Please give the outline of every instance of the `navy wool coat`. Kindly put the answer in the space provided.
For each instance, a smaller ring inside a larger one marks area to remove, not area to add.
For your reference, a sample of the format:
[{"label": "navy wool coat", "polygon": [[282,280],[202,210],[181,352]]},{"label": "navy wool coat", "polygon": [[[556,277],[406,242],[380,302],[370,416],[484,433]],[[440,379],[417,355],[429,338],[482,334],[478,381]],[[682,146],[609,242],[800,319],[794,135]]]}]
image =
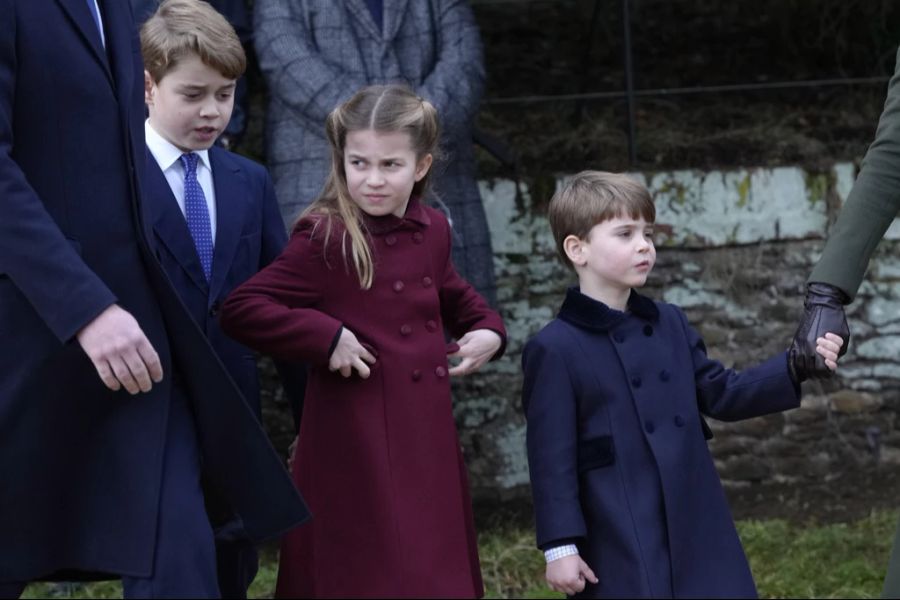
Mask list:
[{"label": "navy wool coat", "polygon": [[[85,0],[0,0],[0,229],[0,581],[25,581],[73,570],[147,577],[153,569],[163,456],[173,380],[177,371],[193,407],[206,474],[224,493],[252,538],[274,536],[307,517],[307,512],[263,432],[154,258],[146,211],[139,193],[144,166],[143,67],[128,2],[100,0],[107,42],[104,49]],[[107,390],[75,338],[78,331],[114,302],[132,314],[159,354],[166,377],[148,393],[135,396]]]},{"label": "navy wool coat", "polygon": [[788,373],[786,354],[780,354],[758,366],[737,373],[708,358],[703,341],[676,306],[655,302],[632,291],[626,312],[615,311],[570,288],[558,316],[527,343],[523,356],[524,379],[523,402],[527,417],[527,445],[539,547],[576,542],[581,555],[600,580],[597,585],[587,584],[582,597],[756,597],[756,589],[704,436],[701,413],[724,421],[738,420],[793,408],[799,405],[799,390]]}]

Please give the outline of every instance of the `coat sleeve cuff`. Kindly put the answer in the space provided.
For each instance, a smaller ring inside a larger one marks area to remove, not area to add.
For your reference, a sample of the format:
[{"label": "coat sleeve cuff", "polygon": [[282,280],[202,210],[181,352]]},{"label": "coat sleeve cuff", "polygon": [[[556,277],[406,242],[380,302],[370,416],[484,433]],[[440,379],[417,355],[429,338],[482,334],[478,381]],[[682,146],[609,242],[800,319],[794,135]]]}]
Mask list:
[{"label": "coat sleeve cuff", "polygon": [[334,336],[328,350],[327,354],[327,358],[329,361],[339,341],[344,328],[340,325],[338,329]]}]

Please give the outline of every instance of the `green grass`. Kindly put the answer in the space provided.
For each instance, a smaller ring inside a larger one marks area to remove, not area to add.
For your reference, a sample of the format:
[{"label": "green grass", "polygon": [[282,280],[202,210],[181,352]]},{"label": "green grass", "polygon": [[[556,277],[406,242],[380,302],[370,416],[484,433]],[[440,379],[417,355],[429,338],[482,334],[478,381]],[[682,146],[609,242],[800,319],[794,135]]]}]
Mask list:
[{"label": "green grass", "polygon": [[[900,511],[872,512],[869,517],[853,523],[794,525],[782,520],[738,521],[738,527],[762,598],[871,598],[879,596],[895,527]],[[547,588],[543,579],[543,556],[533,547],[533,531],[511,523],[500,522],[481,532],[479,543],[487,598],[563,598]],[[277,571],[275,551],[263,551],[263,566],[250,591],[250,598],[271,598]],[[64,592],[58,597],[87,598],[121,598],[121,585],[117,582],[99,582],[82,586],[69,595]],[[47,598],[55,590],[48,584],[29,585],[23,598]]]},{"label": "green grass", "polygon": [[879,598],[898,516],[898,511],[872,513],[869,517],[854,523],[803,527],[792,526],[783,521],[739,521],[739,529],[761,597],[829,598]]}]

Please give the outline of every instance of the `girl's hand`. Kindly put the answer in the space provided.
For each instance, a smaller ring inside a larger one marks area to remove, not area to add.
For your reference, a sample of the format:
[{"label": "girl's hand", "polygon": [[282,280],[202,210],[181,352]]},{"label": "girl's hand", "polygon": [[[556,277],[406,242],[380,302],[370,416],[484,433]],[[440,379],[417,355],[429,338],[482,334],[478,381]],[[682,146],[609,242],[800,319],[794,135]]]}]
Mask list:
[{"label": "girl's hand", "polygon": [[462,376],[476,371],[494,355],[503,343],[500,335],[489,329],[478,329],[466,333],[458,342],[459,350],[449,356],[463,358],[459,364],[449,369],[449,375],[454,376]]},{"label": "girl's hand", "polygon": [[832,371],[836,371],[838,356],[844,340],[839,336],[833,333],[826,333],[824,337],[817,338],[817,343],[816,352],[823,357],[826,366]]},{"label": "girl's hand", "polygon": [[329,360],[329,371],[339,371],[344,378],[350,377],[354,368],[363,379],[368,378],[370,374],[370,367],[365,363],[374,364],[377,360],[368,350],[361,345],[354,334],[345,327],[341,332],[339,340]]},{"label": "girl's hand", "polygon": [[553,560],[547,564],[545,577],[549,587],[555,591],[564,593],[571,596],[584,590],[586,580],[594,584],[598,583],[597,577],[579,555],[574,554]]}]

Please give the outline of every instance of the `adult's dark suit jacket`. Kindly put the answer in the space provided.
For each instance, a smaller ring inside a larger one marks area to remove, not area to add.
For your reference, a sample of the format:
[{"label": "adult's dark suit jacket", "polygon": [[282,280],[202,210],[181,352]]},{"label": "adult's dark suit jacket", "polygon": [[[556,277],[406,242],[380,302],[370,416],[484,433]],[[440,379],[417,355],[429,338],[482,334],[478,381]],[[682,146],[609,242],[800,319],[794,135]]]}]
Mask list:
[{"label": "adult's dark suit jacket", "polygon": [[[104,51],[85,0],[0,0],[0,286],[0,581],[28,580],[71,569],[148,577],[152,572],[162,459],[173,374],[178,371],[195,413],[205,470],[225,492],[253,539],[275,535],[304,520],[306,510],[241,396],[172,289],[148,245],[148,232],[138,193],[144,157],[142,67],[128,2],[100,0],[107,42]],[[106,390],[74,335],[113,302],[133,314],[160,356],[166,378],[149,393],[135,396]]]}]

